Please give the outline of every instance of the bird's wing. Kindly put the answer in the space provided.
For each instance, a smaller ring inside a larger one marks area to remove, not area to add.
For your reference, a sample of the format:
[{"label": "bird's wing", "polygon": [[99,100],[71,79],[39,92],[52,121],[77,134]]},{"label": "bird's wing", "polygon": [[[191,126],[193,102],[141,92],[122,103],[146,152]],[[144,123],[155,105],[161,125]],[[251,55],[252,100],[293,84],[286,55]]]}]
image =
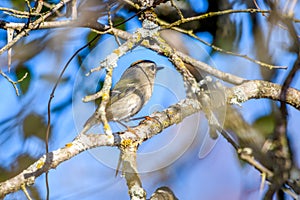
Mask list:
[{"label": "bird's wing", "polygon": [[112,104],[118,100],[124,98],[124,97],[133,93],[139,89],[137,88],[136,84],[131,83],[133,84],[127,84],[122,86],[116,87],[111,91],[110,104]]},{"label": "bird's wing", "polygon": [[134,115],[143,107],[146,102],[145,101],[145,97],[142,92],[145,86],[138,86],[138,88],[136,84],[127,84],[124,88],[122,87],[114,88],[112,92],[111,93],[111,98],[109,103],[107,107],[107,113],[108,117],[112,119],[125,120]]}]

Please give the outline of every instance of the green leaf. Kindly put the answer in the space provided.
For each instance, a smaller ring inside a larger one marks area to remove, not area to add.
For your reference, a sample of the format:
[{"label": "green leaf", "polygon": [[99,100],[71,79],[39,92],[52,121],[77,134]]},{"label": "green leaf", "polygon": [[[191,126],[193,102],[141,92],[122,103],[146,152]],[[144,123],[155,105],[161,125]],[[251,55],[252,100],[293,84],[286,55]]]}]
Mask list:
[{"label": "green leaf", "polygon": [[[27,66],[19,65],[21,66],[17,66],[16,71],[15,71],[17,79],[19,80],[23,79],[20,83],[19,81],[19,85],[22,93],[25,94],[27,92],[30,85],[31,79],[31,74],[32,74],[28,67]],[[26,73],[27,73],[27,74],[26,78],[22,78],[24,77]]]},{"label": "green leaf", "polygon": [[112,19],[113,23],[114,26],[118,25],[117,28],[121,30],[124,30],[125,32],[126,28],[125,21],[126,19],[122,17],[118,16],[117,16]]},{"label": "green leaf", "polygon": [[[96,37],[97,34],[94,32],[90,31],[88,35],[87,36],[87,42],[91,41],[94,37]],[[98,42],[101,37],[100,35],[96,40],[91,43],[88,48],[91,50],[93,49],[93,48]]]},{"label": "green leaf", "polygon": [[274,132],[275,126],[275,122],[276,124],[275,118],[273,114],[269,114],[271,115],[267,115],[257,118],[256,120],[253,124],[253,127],[261,132],[266,138],[271,134]]},{"label": "green leaf", "polygon": [[3,169],[0,165],[0,182],[4,181],[12,177],[12,176],[11,172],[7,170],[4,168]]},{"label": "green leaf", "polygon": [[31,155],[25,154],[20,154],[22,155],[18,155],[18,157],[14,159],[14,160],[12,164],[9,168],[10,169],[1,168],[0,166],[0,182],[17,175],[18,174],[23,170],[27,168],[30,164],[34,163],[35,159],[30,156]]},{"label": "green leaf", "polygon": [[15,1],[10,1],[12,4],[14,9],[21,10],[26,10],[27,9],[26,2],[23,0],[13,0]]},{"label": "green leaf", "polygon": [[47,124],[45,122],[42,117],[34,113],[30,113],[30,114],[26,116],[23,122],[23,129],[24,137],[27,138],[31,136],[35,136],[41,138],[43,141],[45,138],[47,128]]},{"label": "green leaf", "polygon": [[22,154],[18,156],[18,157],[13,164],[12,169],[13,169],[12,171],[16,173],[18,173],[25,169],[30,165],[35,162],[35,159],[29,155],[27,154]]}]

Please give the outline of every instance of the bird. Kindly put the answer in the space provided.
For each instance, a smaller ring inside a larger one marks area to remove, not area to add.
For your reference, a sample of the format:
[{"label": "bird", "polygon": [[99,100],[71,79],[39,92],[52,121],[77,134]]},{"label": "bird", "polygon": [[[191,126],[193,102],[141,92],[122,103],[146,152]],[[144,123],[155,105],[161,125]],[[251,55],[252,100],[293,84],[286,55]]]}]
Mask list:
[{"label": "bird", "polygon": [[[108,103],[106,107],[106,115],[107,121],[117,121],[115,122],[127,121],[141,110],[144,105],[148,102],[152,95],[154,86],[154,82],[156,75],[156,73],[164,67],[158,67],[154,61],[148,60],[139,60],[132,63],[125,71],[110,93],[110,98]],[[93,126],[97,124],[101,123],[101,119],[97,119],[97,109],[87,121],[86,124]]]},{"label": "bird", "polygon": [[159,188],[151,195],[150,200],[178,200],[178,199],[173,192],[169,187],[164,186]]}]

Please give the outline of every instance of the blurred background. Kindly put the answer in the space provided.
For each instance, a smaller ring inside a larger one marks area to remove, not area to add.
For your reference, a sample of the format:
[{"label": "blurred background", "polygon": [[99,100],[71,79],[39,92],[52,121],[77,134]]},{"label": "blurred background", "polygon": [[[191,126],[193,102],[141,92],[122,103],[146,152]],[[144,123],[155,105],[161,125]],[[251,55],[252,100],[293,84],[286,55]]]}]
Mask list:
[{"label": "blurred background", "polygon": [[[45,153],[45,138],[47,119],[47,105],[50,93],[62,69],[74,52],[96,35],[87,28],[57,28],[32,31],[12,47],[12,63],[10,73],[7,65],[7,52],[0,55],[0,69],[16,80],[28,73],[28,77],[18,85],[21,95],[17,96],[13,87],[6,79],[0,76],[0,183],[18,174]],[[260,192],[261,174],[251,166],[239,160],[234,150],[228,142],[221,137],[214,141],[206,141],[208,131],[207,122],[202,114],[196,114],[142,144],[139,149],[138,164],[143,185],[149,195],[161,186],[169,186],[179,199],[233,200],[244,199],[260,199],[265,190]],[[218,52],[198,41],[180,33],[163,31],[162,35],[175,43],[177,49],[220,70],[248,79],[262,79],[282,84],[293,65],[297,56],[288,30],[273,24],[265,15],[254,13],[236,13],[228,15],[222,15],[184,24],[180,27],[188,30],[193,29],[195,34],[203,40],[226,50],[243,54],[269,64],[287,66],[288,70],[269,70],[243,58]],[[82,103],[81,99],[86,95],[91,94],[100,89],[103,82],[104,72],[100,71],[86,78],[85,73],[90,69],[98,66],[101,61],[118,46],[113,36],[103,35],[76,56],[66,71],[53,99],[51,112],[52,120],[49,144],[50,151],[60,148],[74,139],[99,102]],[[119,152],[118,148],[104,147],[84,152],[57,167],[49,172],[50,195],[51,199],[129,199],[125,179],[120,176],[114,177]],[[156,111],[160,111],[185,98],[185,94],[182,79],[168,59],[142,47],[137,47],[119,60],[118,66],[114,72],[113,83],[117,82],[121,75],[132,62],[142,59],[154,60],[158,65],[166,67],[157,75],[153,97],[137,116],[144,116]],[[275,102],[265,99],[247,101],[237,108],[242,114],[245,120],[261,131],[265,138],[272,132],[275,126],[275,115],[278,111]],[[257,8],[256,2],[260,9],[271,9],[265,1],[221,0],[175,1],[186,17],[195,16],[204,13],[230,9]],[[117,1],[78,0],[80,18],[89,17],[107,25],[106,3],[112,3],[112,22],[117,24],[136,14],[136,10]],[[288,135],[292,148],[295,162],[299,164],[300,140],[299,125],[300,113],[288,105]],[[170,23],[179,19],[176,10],[169,5],[161,4],[154,9],[159,18]],[[33,199],[45,199],[45,179],[44,175],[39,177],[34,185],[28,188]],[[296,12],[300,7],[300,3],[296,1],[278,1],[277,9],[287,13],[292,12],[294,18],[300,19],[300,14]],[[0,8],[11,8],[23,11],[29,8],[24,0],[1,0]],[[117,28],[133,33],[142,25],[136,15]],[[15,17],[0,9],[0,20],[8,22],[19,22],[26,23],[27,19]],[[68,11],[65,7],[47,20],[67,19]],[[6,30],[0,28],[0,44],[1,48],[7,44]],[[7,195],[6,199],[25,199],[23,191]],[[290,86],[297,88],[300,86],[299,79],[297,75]],[[111,124],[115,131],[125,129],[117,124]],[[46,0],[50,6],[60,1]],[[93,129],[101,133],[101,126]],[[34,7],[35,1],[27,1]],[[44,6],[42,12],[50,9]],[[130,122],[130,126],[139,122]],[[199,157],[199,152],[204,155]]]}]

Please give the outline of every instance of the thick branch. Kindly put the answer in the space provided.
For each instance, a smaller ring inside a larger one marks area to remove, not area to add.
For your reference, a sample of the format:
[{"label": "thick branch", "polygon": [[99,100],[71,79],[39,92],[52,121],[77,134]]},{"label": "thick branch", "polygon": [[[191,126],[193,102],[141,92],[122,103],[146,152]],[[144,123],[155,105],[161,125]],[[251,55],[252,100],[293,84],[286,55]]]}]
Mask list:
[{"label": "thick branch", "polygon": [[232,104],[237,104],[242,103],[250,99],[255,99],[268,98],[273,100],[282,101],[289,104],[299,110],[300,110],[300,91],[296,89],[292,88],[288,88],[286,94],[286,98],[285,100],[280,97],[282,86],[277,84],[266,81],[260,80],[253,80],[249,81],[245,81],[243,84],[227,89],[226,94],[227,92],[227,101]]},{"label": "thick branch", "polygon": [[128,188],[129,194],[131,199],[139,200],[143,200],[146,199],[146,191],[143,189],[141,180],[138,173],[136,160],[137,154],[136,155],[138,145],[137,143],[133,143],[123,148],[122,147],[121,154],[123,166],[123,171],[122,169]]},{"label": "thick branch", "polygon": [[[103,146],[120,146],[121,141],[128,140],[135,142],[141,143],[159,133],[166,128],[174,124],[178,124],[186,117],[200,111],[200,105],[198,101],[189,99],[186,99],[176,104],[161,112],[156,112],[149,117],[154,120],[145,120],[140,123],[141,124],[131,129],[140,136],[138,137],[130,131],[122,133],[117,133],[113,134],[114,138],[114,142],[109,142],[111,141],[108,135],[100,134],[88,134],[90,135],[80,134],[73,141],[62,148],[47,154],[42,157],[18,175],[4,182],[0,183],[0,198],[12,192],[14,192],[20,189],[22,185],[29,185],[34,183],[36,177],[37,177],[49,170],[55,168],[60,164],[67,160],[88,149]],[[243,102],[252,98],[268,98],[276,100],[280,100],[279,96],[281,88],[281,86],[276,84],[265,81],[253,80],[255,81],[247,81],[241,85],[230,88],[226,90],[227,101],[232,103],[232,99],[236,99],[237,102]],[[299,99],[300,95],[300,91],[292,88],[288,88],[286,99],[288,103],[298,109],[299,109],[300,105]]]},{"label": "thick branch", "polygon": [[161,112],[154,113],[150,117],[157,120],[145,120],[139,125],[137,127],[131,128],[134,132],[139,134],[139,138],[130,131],[126,132],[113,134],[114,138],[114,142],[111,142],[110,136],[103,134],[80,134],[75,138],[73,142],[66,144],[66,146],[43,156],[38,160],[18,175],[4,182],[0,183],[0,198],[1,198],[8,194],[19,190],[22,185],[32,185],[37,177],[51,169],[55,169],[58,165],[86,150],[102,146],[120,146],[121,141],[130,140],[135,141],[139,143],[152,137],[171,125],[179,123],[186,117],[200,111],[200,106],[198,101],[186,99],[176,104]]},{"label": "thick branch", "polygon": [[[189,56],[179,51],[176,51],[177,56],[183,61],[186,63],[190,64],[196,68],[200,70],[208,73],[227,82],[234,84],[241,84],[242,82],[246,80],[240,77],[239,77],[232,74],[223,72],[205,63],[192,58]],[[131,37],[131,34],[121,30],[117,29],[113,29],[114,33],[119,37],[126,40]],[[142,43],[143,46],[152,50],[160,54],[164,54],[163,50],[159,46],[153,45],[146,43]],[[97,33],[97,30],[93,30],[96,31]]]}]

